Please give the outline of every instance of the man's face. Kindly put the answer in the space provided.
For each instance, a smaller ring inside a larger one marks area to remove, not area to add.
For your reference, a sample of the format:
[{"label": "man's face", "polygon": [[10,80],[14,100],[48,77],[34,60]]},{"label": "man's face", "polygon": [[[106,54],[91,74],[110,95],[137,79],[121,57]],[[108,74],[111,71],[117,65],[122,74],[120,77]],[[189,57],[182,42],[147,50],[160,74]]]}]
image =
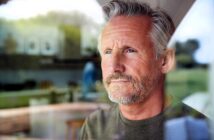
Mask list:
[{"label": "man's face", "polygon": [[104,29],[101,38],[101,46],[100,51],[102,60],[101,64],[103,76],[104,85],[108,93],[110,99],[114,102],[125,104],[131,104],[136,103],[143,102],[145,98],[157,89],[159,80],[162,75],[160,71],[160,61],[156,57],[156,53],[154,48],[149,34],[151,30],[151,18],[144,16],[128,16],[130,17],[122,16],[118,16],[111,19]]}]

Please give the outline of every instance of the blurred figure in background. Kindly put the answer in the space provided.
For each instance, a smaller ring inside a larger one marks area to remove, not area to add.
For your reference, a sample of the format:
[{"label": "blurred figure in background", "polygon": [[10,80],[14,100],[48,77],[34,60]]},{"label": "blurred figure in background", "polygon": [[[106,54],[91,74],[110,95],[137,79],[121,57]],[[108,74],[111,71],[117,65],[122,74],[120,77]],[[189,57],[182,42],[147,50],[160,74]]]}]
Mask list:
[{"label": "blurred figure in background", "polygon": [[83,87],[82,92],[83,90],[83,96],[82,94],[81,100],[85,101],[89,101],[92,100],[93,96],[92,99],[90,95],[95,92],[95,85],[97,78],[97,70],[95,65],[93,61],[88,61],[85,65],[83,72]]}]

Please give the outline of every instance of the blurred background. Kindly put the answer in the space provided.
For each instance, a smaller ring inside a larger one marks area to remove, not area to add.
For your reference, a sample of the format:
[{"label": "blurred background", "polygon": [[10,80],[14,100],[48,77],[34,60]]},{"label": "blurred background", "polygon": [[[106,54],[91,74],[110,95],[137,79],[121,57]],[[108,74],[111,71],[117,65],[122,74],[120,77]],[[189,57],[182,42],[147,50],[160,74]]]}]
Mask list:
[{"label": "blurred background", "polygon": [[[100,58],[96,48],[98,36],[105,22],[100,6],[104,1],[88,0],[80,0],[76,1],[68,0],[53,1],[49,0],[0,0],[0,7],[0,139],[6,140],[25,139],[42,139],[58,140],[77,139],[80,128],[86,116],[96,109],[100,108],[107,109],[111,103],[108,99],[106,92],[102,84],[102,76],[100,66]],[[190,127],[202,127],[204,134],[199,134],[198,138],[203,140],[208,139],[208,132],[211,136],[212,129],[207,124],[208,120],[204,118],[212,119],[212,94],[213,69],[211,66],[214,62],[213,48],[214,40],[213,36],[214,32],[213,24],[214,22],[214,2],[210,0],[187,1],[186,4],[184,0],[181,7],[177,6],[178,16],[181,10],[181,19],[176,23],[177,27],[176,31],[168,46],[176,48],[176,66],[174,70],[167,75],[166,85],[165,90],[172,106],[169,116],[171,120],[168,124],[168,126],[174,125],[175,119],[180,119],[188,116],[192,116],[191,121],[196,120],[200,120]],[[187,139],[185,132],[179,132]],[[174,139],[168,135],[167,140]],[[196,134],[198,129],[191,133]],[[182,13],[184,10],[189,12]]]}]

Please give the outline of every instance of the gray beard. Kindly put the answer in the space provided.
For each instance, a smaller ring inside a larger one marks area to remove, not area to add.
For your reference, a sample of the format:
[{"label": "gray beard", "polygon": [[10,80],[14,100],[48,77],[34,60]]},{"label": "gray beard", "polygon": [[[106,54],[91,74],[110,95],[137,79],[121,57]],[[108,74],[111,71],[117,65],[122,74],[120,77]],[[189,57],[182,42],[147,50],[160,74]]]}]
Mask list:
[{"label": "gray beard", "polygon": [[120,104],[129,105],[135,103],[143,102],[143,100],[144,100],[146,95],[142,96],[144,95],[139,94],[137,95],[135,94],[130,97],[124,97],[116,98],[114,97],[110,94],[108,94],[109,99],[113,102]]},{"label": "gray beard", "polygon": [[105,81],[106,90],[107,88],[107,86],[111,83],[109,83],[112,78],[114,78],[116,79],[120,77],[124,78],[124,77],[128,79],[132,84],[134,90],[132,94],[130,96],[122,97],[116,97],[112,96],[111,91],[109,91],[107,90],[109,99],[113,102],[120,104],[128,105],[136,103],[144,102],[146,99],[150,94],[154,87],[152,86],[157,85],[158,81],[159,83],[159,78],[155,79],[152,79],[148,77],[144,77],[144,78],[139,85],[138,82],[137,82],[130,76],[125,75],[121,74],[114,74]]}]

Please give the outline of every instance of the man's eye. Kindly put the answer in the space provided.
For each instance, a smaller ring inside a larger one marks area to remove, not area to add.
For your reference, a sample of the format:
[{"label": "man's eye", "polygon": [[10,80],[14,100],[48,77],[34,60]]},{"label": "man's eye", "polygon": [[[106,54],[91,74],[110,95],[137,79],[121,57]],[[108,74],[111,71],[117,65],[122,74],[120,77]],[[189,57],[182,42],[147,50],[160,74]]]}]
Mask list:
[{"label": "man's eye", "polygon": [[112,50],[108,49],[109,50],[105,50],[104,53],[105,54],[111,54]]},{"label": "man's eye", "polygon": [[124,50],[126,51],[124,52],[128,53],[132,53],[137,52],[135,49],[131,48],[128,48]]}]

